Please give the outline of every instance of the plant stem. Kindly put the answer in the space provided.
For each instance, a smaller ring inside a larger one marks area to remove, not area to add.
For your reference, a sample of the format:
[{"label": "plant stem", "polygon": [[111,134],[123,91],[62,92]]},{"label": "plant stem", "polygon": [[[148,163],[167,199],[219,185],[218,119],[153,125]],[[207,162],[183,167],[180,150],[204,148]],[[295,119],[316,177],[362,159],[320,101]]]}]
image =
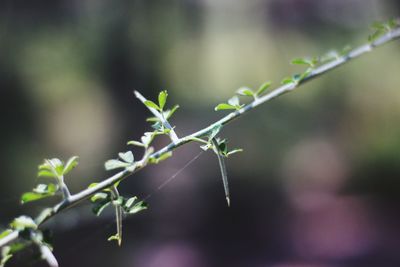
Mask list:
[{"label": "plant stem", "polygon": [[[67,201],[62,202],[53,207],[53,211],[46,219],[41,222],[39,226],[43,223],[63,210],[70,208],[104,189],[109,187],[133,174],[146,166],[150,157],[156,159],[170,152],[185,144],[193,141],[197,138],[200,138],[209,135],[215,127],[223,126],[238,118],[243,114],[277,97],[293,90],[303,84],[354,59],[371,51],[375,48],[396,39],[400,38],[400,28],[396,28],[370,43],[365,44],[334,60],[324,64],[314,69],[303,79],[296,83],[291,83],[283,85],[268,93],[257,98],[253,101],[242,108],[227,115],[219,120],[196,132],[179,139],[169,123],[164,119],[164,126],[171,130],[170,135],[172,142],[168,145],[154,153],[151,152],[146,154],[141,161],[136,162],[137,166],[134,170],[124,170],[115,174],[99,183],[95,186],[84,190],[76,194],[70,195]],[[17,239],[19,235],[19,231],[15,230],[0,240],[0,247],[7,245]],[[146,100],[140,93],[135,92],[136,95],[142,102]],[[155,114],[151,108],[149,108],[152,113],[161,119],[161,118]]]}]

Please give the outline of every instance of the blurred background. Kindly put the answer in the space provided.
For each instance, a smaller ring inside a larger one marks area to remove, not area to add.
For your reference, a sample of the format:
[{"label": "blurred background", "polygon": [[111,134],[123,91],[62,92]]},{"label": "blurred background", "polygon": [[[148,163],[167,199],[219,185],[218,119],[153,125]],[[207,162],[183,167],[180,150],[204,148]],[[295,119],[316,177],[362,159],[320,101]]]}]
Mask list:
[{"label": "blurred background", "polygon": [[[400,90],[400,49],[398,42],[389,44],[255,110],[224,128],[221,136],[227,138],[231,148],[242,147],[244,152],[230,157],[227,162],[232,206],[227,208],[216,156],[210,152],[204,153],[163,188],[156,189],[202,151],[194,143],[175,150],[174,156],[158,165],[147,168],[121,183],[122,195],[146,198],[151,209],[124,219],[124,238],[122,248],[106,240],[115,230],[112,209],[96,219],[88,203],[63,213],[46,224],[54,233],[54,252],[62,267],[75,266],[181,267],[220,266],[289,267],[400,266]],[[266,80],[272,80],[276,87],[283,77],[304,70],[288,63],[295,57],[314,56],[349,45],[355,46],[365,42],[372,22],[399,16],[400,1],[388,0],[184,0],[159,1],[61,0],[34,1],[1,0],[0,5],[0,161],[0,224],[4,227],[16,216],[23,214],[34,216],[51,202],[45,201],[19,206],[19,196],[37,184],[37,166],[44,158],[80,156],[80,166],[66,179],[71,191],[78,192],[89,184],[107,178],[103,162],[128,149],[125,141],[139,139],[143,132],[150,129],[145,120],[150,114],[133,95],[134,88],[153,100],[160,90],[169,90],[169,103],[181,105],[171,122],[182,137],[206,126],[226,113],[213,111],[215,105],[229,98],[241,85],[256,88]],[[31,249],[15,256],[8,266],[45,266],[44,262],[30,261]],[[169,140],[161,138],[154,143],[157,148],[164,146]],[[141,149],[134,149],[135,156],[141,156]]]}]

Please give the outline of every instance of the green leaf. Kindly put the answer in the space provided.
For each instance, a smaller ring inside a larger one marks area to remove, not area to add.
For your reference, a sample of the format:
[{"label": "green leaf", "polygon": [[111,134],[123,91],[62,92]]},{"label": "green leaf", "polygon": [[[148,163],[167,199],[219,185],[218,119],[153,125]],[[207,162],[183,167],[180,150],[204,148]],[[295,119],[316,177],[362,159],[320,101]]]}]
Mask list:
[{"label": "green leaf", "polygon": [[55,172],[57,175],[62,176],[63,174],[64,166],[63,162],[60,159],[56,158],[52,158],[54,159],[46,160],[47,161],[49,165],[51,170]]},{"label": "green leaf", "polygon": [[130,151],[128,151],[123,153],[121,152],[118,154],[120,158],[124,161],[128,163],[133,163],[134,161],[134,157],[132,152]]},{"label": "green leaf", "polygon": [[159,108],[160,110],[164,110],[163,109],[165,105],[168,94],[167,91],[161,91],[158,96]]},{"label": "green leaf", "polygon": [[91,183],[88,187],[88,188],[92,188],[98,185],[98,183]]},{"label": "green leaf", "polygon": [[40,194],[44,194],[47,193],[48,189],[47,191],[47,185],[45,184],[38,184],[33,190],[33,192]]},{"label": "green leaf", "polygon": [[22,195],[21,199],[21,203],[24,204],[28,202],[34,201],[52,196],[57,192],[59,188],[58,185],[56,185],[51,183],[47,185],[45,184],[40,184],[36,186],[33,190],[33,192],[27,192]]},{"label": "green leaf", "polygon": [[4,246],[1,250],[1,256],[0,267],[4,267],[4,265],[5,265],[7,261],[11,259],[13,255],[11,249],[11,247],[9,246]]},{"label": "green leaf", "polygon": [[140,147],[144,147],[146,146],[142,143],[137,141],[132,140],[130,141],[129,142],[128,140],[127,145],[132,145]]},{"label": "green leaf", "polygon": [[147,147],[148,147],[153,140],[155,135],[155,133],[153,132],[145,132],[143,136],[142,135],[141,140],[144,146]]},{"label": "green leaf", "polygon": [[209,142],[220,132],[223,126],[220,124],[219,124],[214,127],[212,129],[208,137],[209,138]]},{"label": "green leaf", "polygon": [[105,208],[109,205],[110,205],[111,201],[108,199],[105,200],[100,202],[95,205],[92,210],[96,216],[99,216]]},{"label": "green leaf", "polygon": [[286,85],[287,84],[294,83],[295,82],[292,77],[288,77],[284,78],[281,82],[281,84]]},{"label": "green leaf", "polygon": [[79,157],[78,156],[74,156],[70,158],[65,165],[63,171],[63,175],[66,175],[68,173],[74,168],[78,165],[78,161]]},{"label": "green leaf", "polygon": [[255,96],[260,96],[262,94],[270,87],[272,83],[271,81],[266,81],[268,82],[263,83],[258,89],[255,94],[257,95]]},{"label": "green leaf", "polygon": [[56,185],[52,183],[48,184],[38,184],[33,190],[33,192],[41,194],[51,194],[57,192],[59,187]]},{"label": "green leaf", "polygon": [[226,155],[227,158],[229,156],[236,153],[241,152],[244,150],[242,149],[236,149],[229,151]]},{"label": "green leaf", "polygon": [[292,60],[291,63],[291,64],[296,65],[303,65],[312,66],[312,65],[309,59],[303,58],[296,58]]},{"label": "green leaf", "polygon": [[59,186],[55,184],[51,183],[47,184],[47,193],[55,193],[59,190]]},{"label": "green leaf", "polygon": [[149,108],[152,108],[160,111],[161,110],[159,106],[152,101],[150,100],[146,100],[145,102],[144,100],[144,104]]},{"label": "green leaf", "polygon": [[246,96],[254,97],[254,93],[250,88],[246,87],[242,87],[237,90],[237,94],[241,95]]},{"label": "green leaf", "polygon": [[53,195],[40,193],[30,192],[25,192],[21,197],[21,203],[23,204],[34,201],[45,198],[52,196]]},{"label": "green leaf", "polygon": [[10,230],[12,229],[8,229],[4,230],[4,231],[0,233],[0,239],[1,239],[7,236],[14,231]]},{"label": "green leaf", "polygon": [[130,197],[132,198],[127,199],[124,205],[124,209],[129,209],[134,203],[134,201],[135,203],[137,199],[136,195],[135,197]]},{"label": "green leaf", "polygon": [[167,120],[173,115],[180,106],[178,105],[176,105],[170,110],[165,111],[165,115],[164,115]]},{"label": "green leaf", "polygon": [[160,157],[156,158],[149,158],[149,162],[153,164],[158,164],[158,163],[167,159],[172,156],[172,152],[170,152],[172,151],[168,152],[164,154],[163,153]]},{"label": "green leaf", "polygon": [[99,200],[104,200],[110,198],[110,195],[104,192],[99,192],[95,194],[90,198],[91,203],[92,202],[95,202]]},{"label": "green leaf", "polygon": [[188,140],[190,140],[201,143],[206,144],[208,144],[208,141],[204,140],[203,139],[192,136],[188,136],[188,138],[187,136]]},{"label": "green leaf", "polygon": [[376,30],[376,31],[369,35],[368,40],[370,42],[374,42],[376,40],[386,32],[383,30]]},{"label": "green leaf", "polygon": [[112,204],[115,206],[121,206],[123,204],[124,200],[125,199],[121,196],[120,196],[117,198],[112,200]]},{"label": "green leaf", "polygon": [[145,120],[148,122],[160,122],[160,119],[156,117],[150,117]]},{"label": "green leaf", "polygon": [[143,202],[144,201],[140,201],[138,202],[132,206],[126,209],[126,212],[129,214],[134,214],[139,212],[148,208],[148,207],[147,203]]},{"label": "green leaf", "polygon": [[303,80],[309,76],[312,72],[313,69],[311,68],[309,68],[301,74],[298,74],[294,76],[294,81],[297,83],[301,82]]},{"label": "green leaf", "polygon": [[225,103],[221,103],[219,104],[215,107],[215,111],[224,110],[230,110],[234,109],[235,111],[236,107],[235,106]]},{"label": "green leaf", "polygon": [[130,164],[130,163],[123,162],[119,160],[113,159],[112,159],[105,162],[105,168],[108,172],[108,170],[112,170],[120,168],[125,168],[131,165]]},{"label": "green leaf", "polygon": [[116,234],[111,236],[106,240],[109,241],[113,241],[113,240],[117,241],[120,246],[122,239],[119,234],[119,233]]},{"label": "green leaf", "polygon": [[31,218],[27,216],[23,215],[14,219],[10,224],[10,225],[13,229],[21,231],[25,229],[37,229],[37,225],[32,218]]},{"label": "green leaf", "polygon": [[385,30],[385,24],[381,22],[376,21],[372,23],[371,28],[371,29],[378,30]]},{"label": "green leaf", "polygon": [[57,175],[51,171],[50,170],[42,169],[43,170],[39,170],[38,175],[38,177],[42,177],[57,178]]}]

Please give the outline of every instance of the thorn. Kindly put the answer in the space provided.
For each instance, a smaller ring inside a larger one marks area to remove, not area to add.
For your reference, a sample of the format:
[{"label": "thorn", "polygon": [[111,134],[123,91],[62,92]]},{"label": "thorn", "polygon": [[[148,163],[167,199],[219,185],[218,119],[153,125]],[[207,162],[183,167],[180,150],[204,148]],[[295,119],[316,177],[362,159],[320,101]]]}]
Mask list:
[{"label": "thorn", "polygon": [[227,195],[226,199],[228,207],[230,207],[230,199]]}]

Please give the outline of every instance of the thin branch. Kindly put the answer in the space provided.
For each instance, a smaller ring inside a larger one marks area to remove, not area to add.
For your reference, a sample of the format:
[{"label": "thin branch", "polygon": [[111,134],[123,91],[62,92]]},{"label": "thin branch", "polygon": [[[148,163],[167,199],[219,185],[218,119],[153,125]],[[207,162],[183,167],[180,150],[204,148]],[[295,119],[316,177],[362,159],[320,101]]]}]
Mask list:
[{"label": "thin branch", "polygon": [[[371,51],[375,48],[396,39],[400,38],[400,28],[397,28],[377,38],[374,42],[363,45],[351,51],[347,54],[316,68],[302,80],[297,83],[292,83],[283,85],[272,91],[256,99],[242,108],[229,114],[205,128],[181,138],[171,136],[172,142],[168,145],[154,153],[152,152],[146,154],[141,161],[136,162],[136,167],[132,170],[124,170],[114,175],[99,183],[95,186],[82,191],[69,197],[69,201],[62,202],[52,208],[52,212],[39,224],[39,226],[63,210],[70,208],[92,196],[94,194],[103,190],[124,179],[143,168],[147,165],[149,158],[157,159],[185,144],[193,141],[197,138],[208,136],[215,127],[221,127],[240,117],[242,114],[246,113],[260,105],[288,92],[292,91],[299,86],[360,56]],[[19,235],[19,231],[15,230],[0,240],[0,247],[7,245],[17,239]]]}]

